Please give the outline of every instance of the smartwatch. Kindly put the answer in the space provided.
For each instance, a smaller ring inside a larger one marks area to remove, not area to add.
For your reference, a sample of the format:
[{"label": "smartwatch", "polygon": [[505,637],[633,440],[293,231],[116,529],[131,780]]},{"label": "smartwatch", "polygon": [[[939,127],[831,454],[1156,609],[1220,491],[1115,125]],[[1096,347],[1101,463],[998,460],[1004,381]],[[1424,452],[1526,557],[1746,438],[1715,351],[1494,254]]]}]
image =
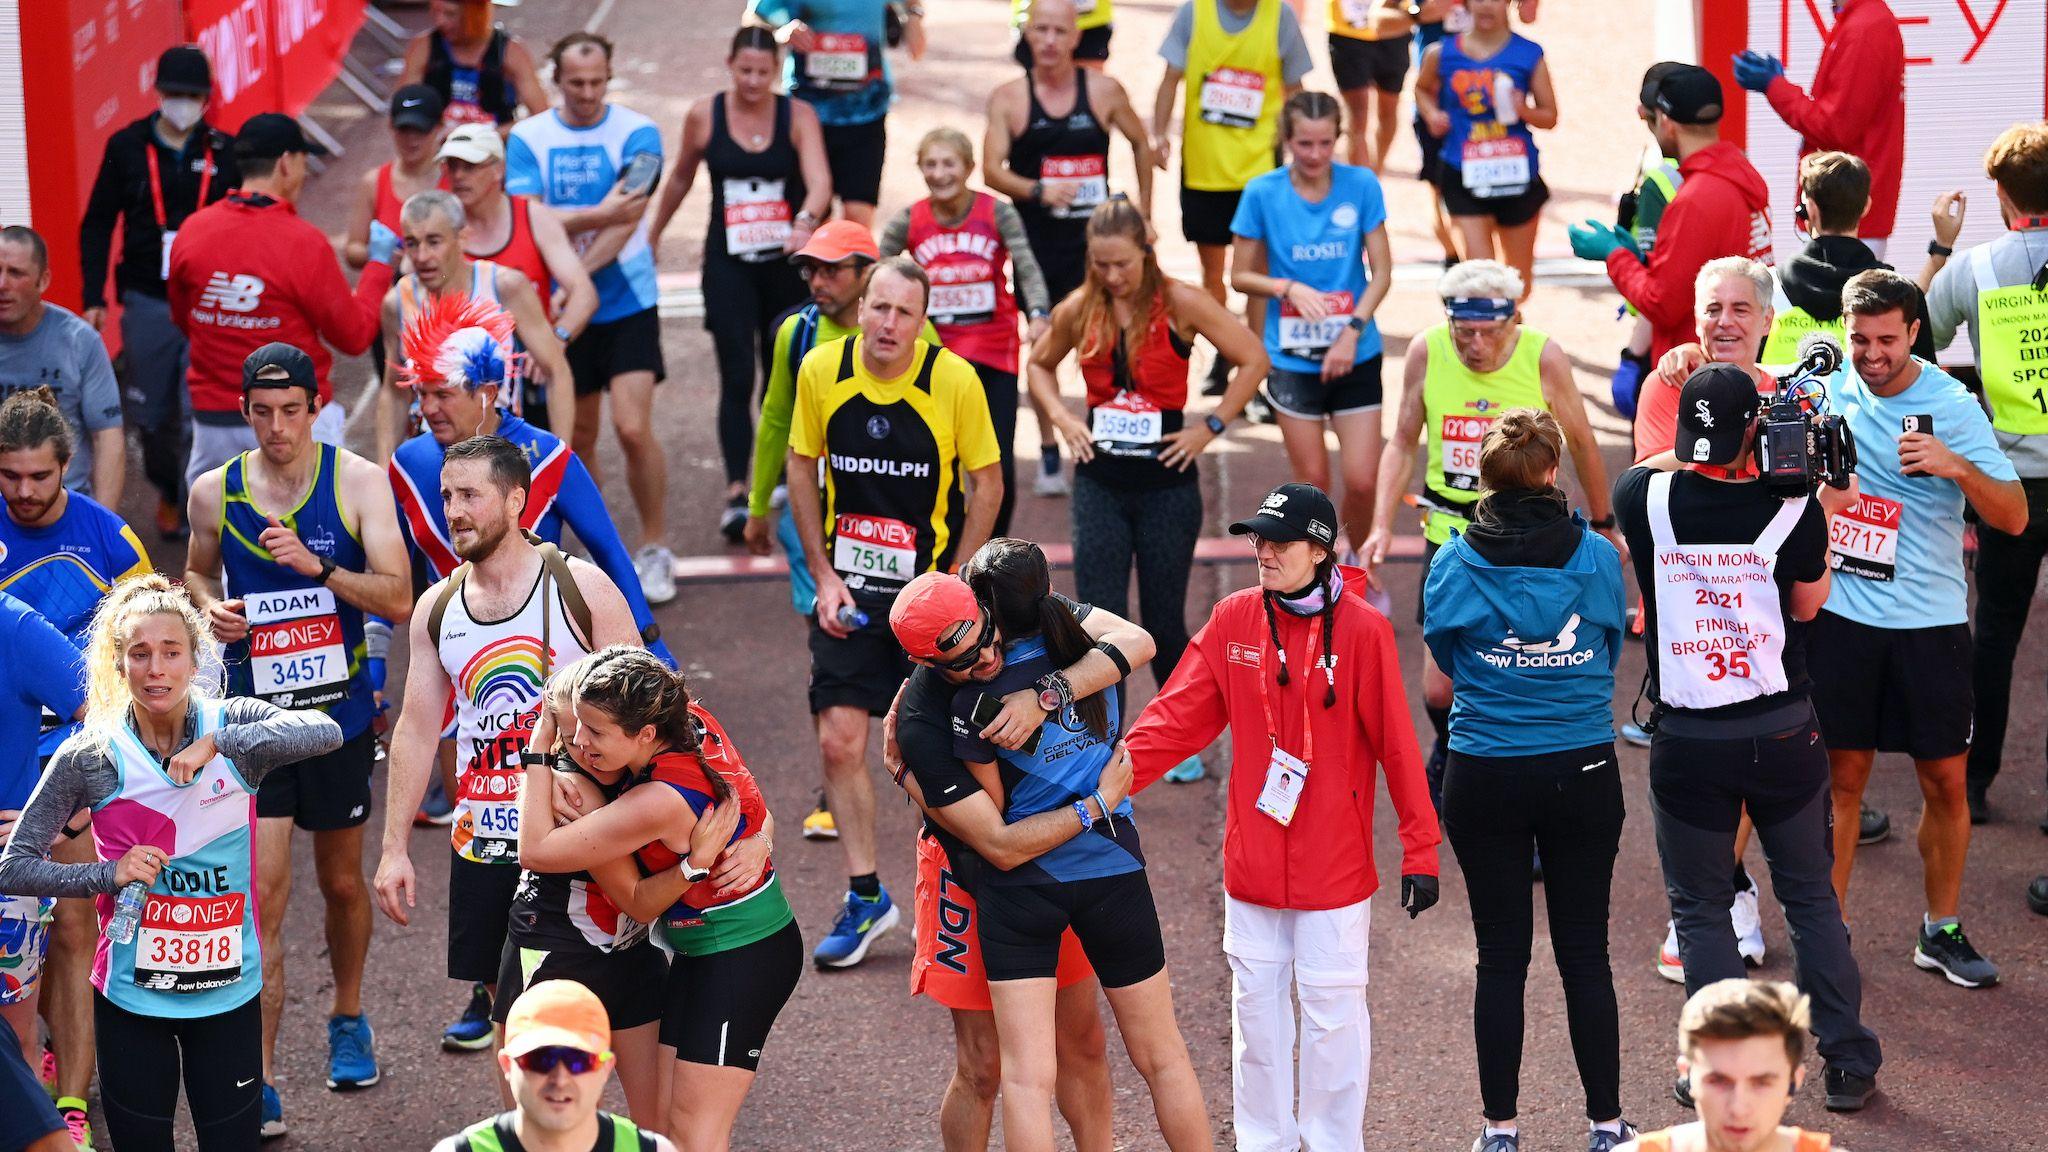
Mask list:
[{"label": "smartwatch", "polygon": [[313,577],[316,583],[325,586],[338,567],[332,558],[320,554],[318,558],[320,567],[318,574]]},{"label": "smartwatch", "polygon": [[711,874],[710,869],[698,868],[691,865],[689,859],[686,855],[679,863],[679,867],[684,879],[692,883],[696,883],[707,879]]},{"label": "smartwatch", "polygon": [[1368,325],[1368,321],[1353,313],[1348,318],[1345,325],[1351,332],[1363,335]]},{"label": "smartwatch", "polygon": [[1227,426],[1224,421],[1212,412],[1204,417],[1204,424],[1213,435],[1220,436],[1225,432]]},{"label": "smartwatch", "polygon": [[1613,512],[1606,516],[1598,519],[1588,521],[1588,526],[1596,530],[1607,530],[1615,528],[1617,524],[1617,517]]},{"label": "smartwatch", "polygon": [[1930,240],[1927,249],[1928,255],[1944,258],[1953,256],[1955,250],[1951,247],[1942,245],[1937,241]]}]

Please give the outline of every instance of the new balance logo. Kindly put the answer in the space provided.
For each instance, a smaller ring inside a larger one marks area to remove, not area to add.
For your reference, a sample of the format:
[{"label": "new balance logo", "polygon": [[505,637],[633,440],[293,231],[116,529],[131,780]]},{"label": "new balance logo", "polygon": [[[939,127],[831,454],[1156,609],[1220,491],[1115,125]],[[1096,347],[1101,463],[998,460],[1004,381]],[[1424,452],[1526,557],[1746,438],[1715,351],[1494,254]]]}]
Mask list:
[{"label": "new balance logo", "polygon": [[215,272],[210,279],[197,305],[203,308],[215,308],[232,312],[251,312],[258,306],[265,284],[260,278],[245,274],[230,275],[224,272]]}]

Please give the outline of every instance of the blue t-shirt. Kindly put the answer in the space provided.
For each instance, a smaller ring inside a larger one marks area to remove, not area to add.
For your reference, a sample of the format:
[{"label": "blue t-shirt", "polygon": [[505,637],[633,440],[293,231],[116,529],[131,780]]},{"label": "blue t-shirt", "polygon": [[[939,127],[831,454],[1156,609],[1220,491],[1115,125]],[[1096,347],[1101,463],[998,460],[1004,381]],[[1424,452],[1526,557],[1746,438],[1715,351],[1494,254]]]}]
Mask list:
[{"label": "blue t-shirt", "polygon": [[1530,92],[1533,73],[1545,54],[1538,44],[1518,34],[1511,34],[1507,43],[1492,56],[1479,60],[1464,54],[1462,36],[1445,36],[1439,43],[1440,105],[1451,121],[1440,150],[1441,161],[1454,172],[1461,172],[1468,140],[1500,148],[1494,141],[1513,141],[1526,153],[1526,177],[1518,183],[1507,179],[1507,170],[1495,169],[1495,180],[1487,182],[1493,196],[1515,195],[1538,177],[1537,149],[1529,126],[1522,120],[1504,126],[1498,121],[1495,103],[1497,79],[1505,74],[1519,92]]},{"label": "blue t-shirt", "polygon": [[886,52],[886,0],[751,0],[749,13],[777,27],[801,19],[812,31],[835,38],[811,54],[788,52],[783,66],[786,92],[811,104],[824,127],[868,124],[887,116],[893,93],[893,78]]},{"label": "blue t-shirt", "polygon": [[[598,205],[615,185],[630,158],[647,152],[659,160],[663,154],[659,129],[647,116],[612,103],[598,124],[582,127],[567,125],[556,108],[516,123],[506,144],[506,190],[510,195],[533,195],[552,208],[573,209]],[[591,322],[606,323],[655,307],[658,302],[655,263],[647,240],[653,214],[646,212],[614,262],[592,274],[600,302]]]},{"label": "blue t-shirt", "polygon": [[[0,651],[7,655],[0,663],[0,809],[22,809],[40,776],[38,734],[43,711],[68,719],[85,703],[83,655],[67,638],[25,602],[0,591]],[[58,673],[62,669],[72,670],[69,675]]]},{"label": "blue t-shirt", "polygon": [[[1293,309],[1268,304],[1264,332],[1265,347],[1275,367],[1294,372],[1320,372],[1322,352],[1338,336],[1369,281],[1364,260],[1364,237],[1385,224],[1386,210],[1381,184],[1368,168],[1339,163],[1332,166],[1330,190],[1320,203],[1308,204],[1291,183],[1290,168],[1275,169],[1254,178],[1246,185],[1231,225],[1232,233],[1266,244],[1268,276],[1299,281],[1328,295],[1341,294],[1349,303],[1339,302],[1328,320],[1316,325],[1281,312]],[[1355,359],[1361,362],[1382,354],[1382,339],[1374,319],[1359,337]]]},{"label": "blue t-shirt", "polygon": [[1965,500],[1960,485],[1946,478],[1901,473],[1898,446],[1904,416],[1931,416],[1935,436],[1991,478],[2010,481],[2018,475],[1998,445],[1987,416],[1963,385],[1934,365],[1916,359],[1920,376],[1906,390],[1889,397],[1875,396],[1852,370],[1846,368],[1829,381],[1829,409],[1843,416],[1856,442],[1862,506],[1851,516],[1836,515],[1831,526],[1833,583],[1825,608],[1832,613],[1875,627],[1905,629],[1968,623],[1969,618],[1962,543]]},{"label": "blue t-shirt", "polygon": [[[1004,819],[1008,824],[1039,813],[1070,807],[1098,788],[1102,772],[1112,758],[1119,724],[1119,689],[1112,687],[1102,694],[1107,707],[1109,735],[1099,736],[1089,729],[1071,705],[1045,720],[1036,752],[1008,751],[982,740],[971,718],[976,700],[983,693],[996,697],[1024,688],[1058,668],[1047,655],[1043,638],[1031,638],[1005,645],[1005,668],[988,684],[963,686],[955,693],[953,708],[954,754],[968,763],[997,763],[1004,789]],[[1097,821],[1091,830],[1008,872],[989,868],[981,882],[1005,885],[1057,883],[1124,874],[1142,869],[1144,861],[1128,797],[1115,808],[1112,821]]]}]

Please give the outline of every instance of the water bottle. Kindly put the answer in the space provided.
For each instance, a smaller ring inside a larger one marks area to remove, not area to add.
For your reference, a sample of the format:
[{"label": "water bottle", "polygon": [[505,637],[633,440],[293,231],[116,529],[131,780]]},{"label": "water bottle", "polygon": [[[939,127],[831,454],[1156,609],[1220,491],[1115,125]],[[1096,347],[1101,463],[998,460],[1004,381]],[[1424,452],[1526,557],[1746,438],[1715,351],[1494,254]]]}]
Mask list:
[{"label": "water bottle", "polygon": [[855,630],[867,627],[869,623],[869,617],[865,612],[852,605],[848,604],[841,607],[837,613],[837,620],[844,627]]},{"label": "water bottle", "polygon": [[1519,123],[1519,108],[1520,100],[1512,75],[1503,72],[1496,73],[1493,94],[1493,103],[1496,122],[1502,125],[1511,125]]},{"label": "water bottle", "polygon": [[119,891],[114,910],[106,925],[105,936],[111,943],[126,944],[132,941],[145,903],[146,884],[138,879],[129,883]]}]

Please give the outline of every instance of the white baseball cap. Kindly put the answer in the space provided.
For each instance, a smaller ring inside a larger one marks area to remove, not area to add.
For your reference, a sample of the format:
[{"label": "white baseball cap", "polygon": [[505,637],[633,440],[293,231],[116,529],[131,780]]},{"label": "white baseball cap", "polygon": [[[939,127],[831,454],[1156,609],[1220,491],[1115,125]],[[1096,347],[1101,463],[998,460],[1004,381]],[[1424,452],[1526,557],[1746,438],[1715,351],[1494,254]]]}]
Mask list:
[{"label": "white baseball cap", "polygon": [[457,159],[474,164],[481,164],[492,160],[503,161],[505,156],[503,142],[494,126],[480,124],[465,124],[452,129],[437,154],[436,159]]}]

